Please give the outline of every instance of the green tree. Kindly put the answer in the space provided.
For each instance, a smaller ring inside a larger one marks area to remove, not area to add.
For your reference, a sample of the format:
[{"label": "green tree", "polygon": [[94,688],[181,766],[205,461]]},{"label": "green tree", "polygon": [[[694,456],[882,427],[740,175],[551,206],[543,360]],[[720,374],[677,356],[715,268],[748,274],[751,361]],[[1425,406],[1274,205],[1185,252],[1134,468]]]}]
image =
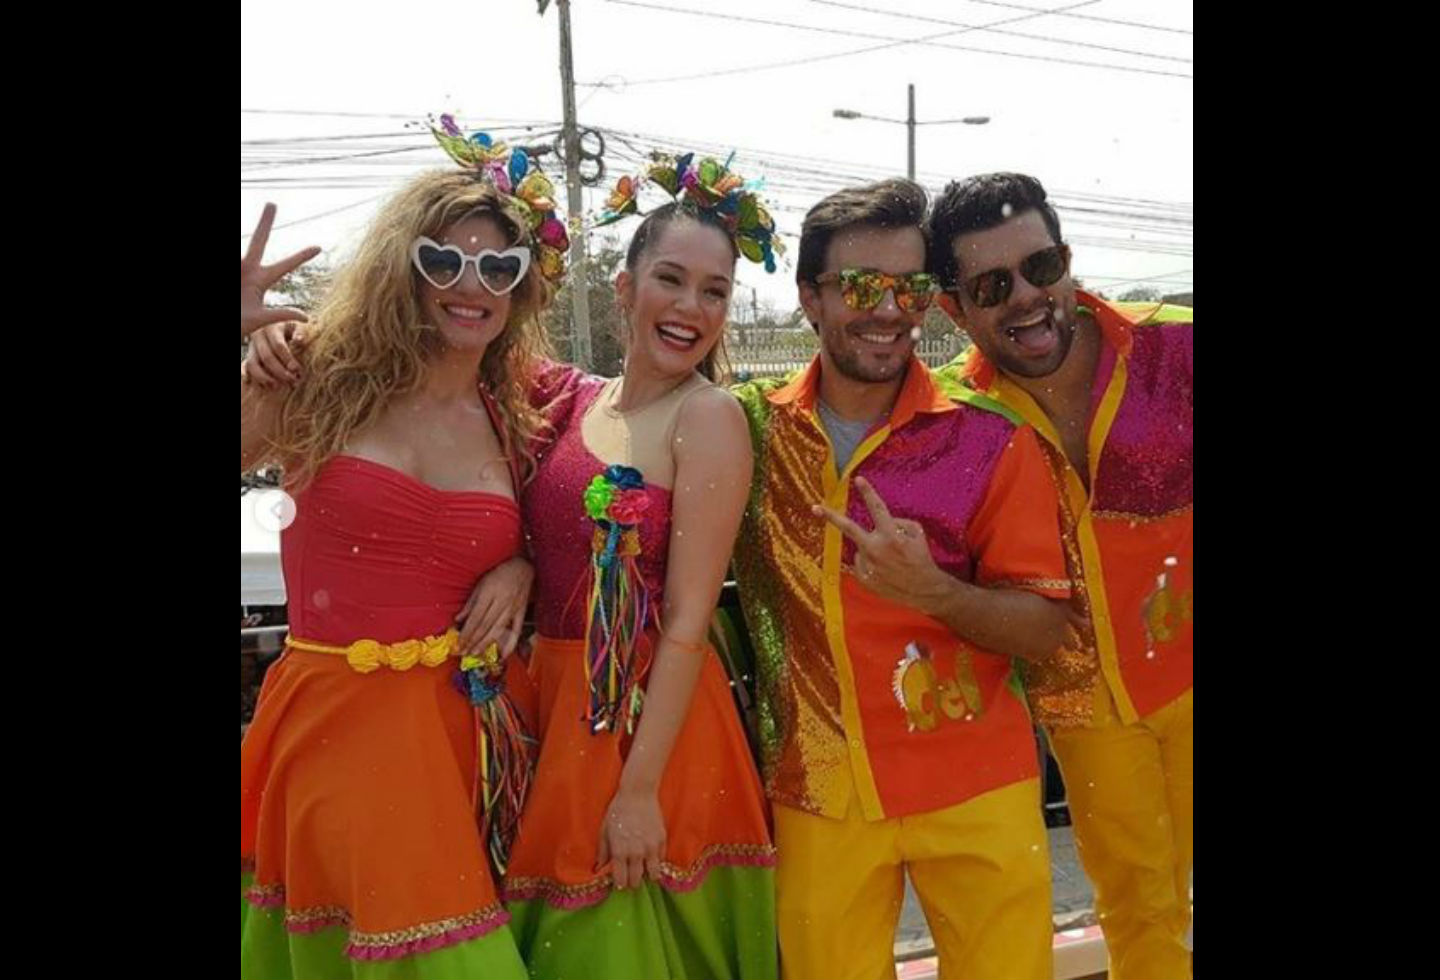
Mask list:
[{"label": "green tree", "polygon": [[1118,302],[1159,302],[1161,298],[1161,292],[1151,287],[1135,287],[1119,295]]},{"label": "green tree", "polygon": [[296,307],[309,313],[314,311],[324,296],[332,281],[334,270],[322,261],[316,259],[307,263],[288,275],[275,286],[274,290],[284,298],[284,305]]},{"label": "green tree", "polygon": [[[620,374],[623,355],[621,343],[621,323],[616,300],[614,280],[624,261],[624,251],[614,244],[603,240],[597,243],[592,240],[592,246],[599,245],[588,257],[586,273],[591,331],[592,371],[603,376],[614,376]],[[571,284],[568,276],[543,318],[543,323],[560,359],[573,363],[571,328],[573,318],[573,305]]]}]

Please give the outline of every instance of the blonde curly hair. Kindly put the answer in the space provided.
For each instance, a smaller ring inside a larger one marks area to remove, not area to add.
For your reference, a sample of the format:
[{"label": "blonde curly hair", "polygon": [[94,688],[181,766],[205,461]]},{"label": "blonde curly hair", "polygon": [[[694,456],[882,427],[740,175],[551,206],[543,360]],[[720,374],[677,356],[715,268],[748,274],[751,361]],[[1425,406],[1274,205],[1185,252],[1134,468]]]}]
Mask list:
[{"label": "blonde curly hair", "polygon": [[[417,236],[439,237],[444,229],[468,216],[488,216],[495,220],[511,240],[534,249],[538,243],[526,219],[491,185],[470,172],[446,170],[421,174],[403,188],[382,208],[353,259],[340,270],[307,327],[306,372],[283,402],[267,458],[284,466],[286,486],[297,492],[310,482],[327,459],[343,451],[353,433],[372,425],[395,399],[421,388],[442,341],[438,331],[419,328],[425,321],[418,294],[418,274],[412,269],[410,249]],[[517,457],[523,483],[534,474],[535,460],[530,445],[545,423],[528,399],[528,388],[541,359],[554,356],[539,316],[554,299],[555,289],[534,262],[511,293],[511,311],[502,334],[486,348],[478,378],[497,406],[506,431],[497,434]]]}]

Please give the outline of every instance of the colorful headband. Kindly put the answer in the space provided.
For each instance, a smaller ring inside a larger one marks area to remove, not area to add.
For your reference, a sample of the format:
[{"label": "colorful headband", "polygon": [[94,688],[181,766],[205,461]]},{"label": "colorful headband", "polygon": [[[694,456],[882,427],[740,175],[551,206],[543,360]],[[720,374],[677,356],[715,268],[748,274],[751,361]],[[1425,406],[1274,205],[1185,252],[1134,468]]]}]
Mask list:
[{"label": "colorful headband", "polygon": [[775,222],[756,194],[762,181],[747,181],[729,170],[729,160],[724,164],[706,156],[693,166],[694,153],[687,153],[677,158],[657,153],[653,161],[640,175],[621,177],[593,226],[600,227],[617,222],[632,214],[639,214],[638,193],[647,183],[659,186],[676,202],[687,203],[718,216],[729,231],[740,253],[753,262],[762,263],[768,273],[776,272],[775,255],[784,251],[784,244],[775,234]]},{"label": "colorful headband", "polygon": [[465,136],[450,114],[440,115],[438,129],[432,117],[427,125],[444,151],[461,167],[475,171],[483,180],[492,185],[525,220],[535,240],[536,263],[546,278],[558,284],[565,276],[565,254],[570,244],[565,224],[557,215],[555,188],[538,163],[524,149],[493,140],[489,134],[477,131]]}]

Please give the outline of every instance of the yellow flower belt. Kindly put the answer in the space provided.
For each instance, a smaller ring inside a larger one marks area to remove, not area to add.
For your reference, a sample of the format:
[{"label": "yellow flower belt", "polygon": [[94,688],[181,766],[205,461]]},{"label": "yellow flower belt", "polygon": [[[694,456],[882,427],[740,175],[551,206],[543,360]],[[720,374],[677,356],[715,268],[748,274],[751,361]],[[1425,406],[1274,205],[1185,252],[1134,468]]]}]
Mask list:
[{"label": "yellow flower belt", "polygon": [[352,669],[360,673],[368,673],[383,667],[405,672],[418,664],[428,667],[438,666],[457,653],[459,644],[459,631],[452,627],[442,634],[419,639],[411,639],[388,644],[369,639],[358,640],[346,646],[335,646],[317,643],[287,636],[287,646],[303,651],[344,656]]}]

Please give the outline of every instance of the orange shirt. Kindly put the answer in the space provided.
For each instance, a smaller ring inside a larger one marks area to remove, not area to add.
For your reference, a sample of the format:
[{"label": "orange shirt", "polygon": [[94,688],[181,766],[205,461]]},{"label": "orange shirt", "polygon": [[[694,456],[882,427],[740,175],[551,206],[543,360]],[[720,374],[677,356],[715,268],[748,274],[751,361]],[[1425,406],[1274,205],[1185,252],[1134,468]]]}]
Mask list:
[{"label": "orange shirt", "polygon": [[837,471],[831,444],[817,415],[819,359],[789,383],[757,382],[735,388],[748,414],[756,457],[755,479],[735,555],[742,602],[756,651],[762,756],[767,791],[773,801],[823,816],[844,817],[853,791],[870,820],[941,809],[1038,773],[1031,721],[1009,659],[978,649],[929,616],[877,596],[841,569],[853,563],[854,547],[836,527],[810,513],[813,504],[826,504],[868,527],[872,518],[850,484],[857,474],[869,480],[894,515],[921,523],[936,561],[944,571],[965,581],[1027,589],[1056,599],[1069,596],[1070,585],[1061,549],[1055,488],[1034,431],[1003,413],[954,402],[941,391],[921,361],[913,358],[892,413],[866,436],[843,471]]},{"label": "orange shirt", "polygon": [[1103,345],[1096,375],[1088,433],[1089,491],[1065,456],[1056,429],[1032,398],[974,349],[964,359],[940,370],[942,382],[995,401],[1027,421],[1042,438],[1062,504],[1062,527],[1072,576],[1078,583],[1076,601],[1088,615],[1089,627],[1081,643],[1038,668],[1027,665],[1026,684],[1038,720],[1051,726],[1089,723],[1094,685],[1102,676],[1126,724],[1168,705],[1193,687],[1193,327],[1188,310],[1150,308],[1128,314],[1081,290],[1079,297],[1102,331]]}]

